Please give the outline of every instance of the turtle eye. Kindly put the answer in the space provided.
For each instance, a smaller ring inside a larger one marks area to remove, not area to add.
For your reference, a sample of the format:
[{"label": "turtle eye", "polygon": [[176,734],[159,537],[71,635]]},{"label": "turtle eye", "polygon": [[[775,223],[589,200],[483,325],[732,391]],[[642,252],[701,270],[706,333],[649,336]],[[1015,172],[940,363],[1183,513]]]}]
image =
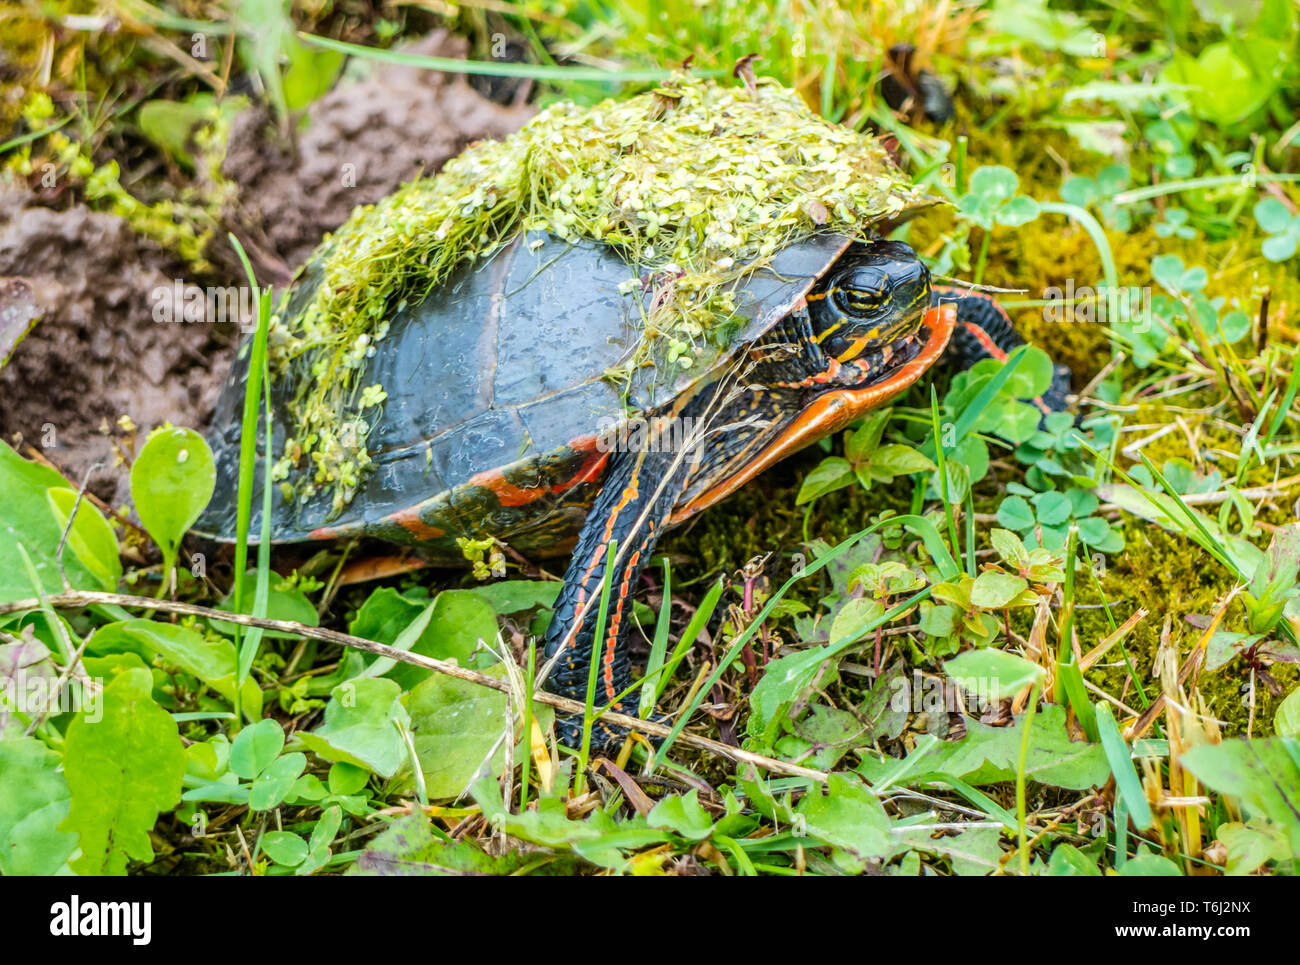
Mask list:
[{"label": "turtle eye", "polygon": [[843,288],[837,291],[836,304],[843,314],[858,318],[869,318],[879,314],[886,308],[889,298],[888,293],[877,289]]},{"label": "turtle eye", "polygon": [[889,307],[892,287],[887,277],[876,266],[861,266],[845,272],[834,286],[832,293],[832,302],[840,314],[850,319],[872,320],[885,313]]}]

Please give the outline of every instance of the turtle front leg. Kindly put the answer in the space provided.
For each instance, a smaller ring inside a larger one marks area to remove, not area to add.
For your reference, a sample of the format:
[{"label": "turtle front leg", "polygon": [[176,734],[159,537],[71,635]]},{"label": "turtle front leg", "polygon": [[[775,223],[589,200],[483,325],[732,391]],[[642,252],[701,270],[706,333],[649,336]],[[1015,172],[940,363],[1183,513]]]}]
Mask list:
[{"label": "turtle front leg", "polygon": [[[547,681],[549,691],[585,703],[602,588],[610,562],[611,541],[618,541],[613,556],[609,604],[598,658],[600,662],[595,692],[596,708],[609,704],[632,683],[627,640],[633,623],[632,598],[641,570],[650,557],[681,489],[684,459],[681,452],[632,451],[613,453],[600,491],[580,533],[544,642],[547,661],[559,654]],[[559,717],[556,722],[561,741],[576,748],[581,740],[581,718]],[[622,739],[620,731],[597,722],[593,730],[593,743],[610,744]],[[635,711],[615,703],[613,709],[626,713]]]}]

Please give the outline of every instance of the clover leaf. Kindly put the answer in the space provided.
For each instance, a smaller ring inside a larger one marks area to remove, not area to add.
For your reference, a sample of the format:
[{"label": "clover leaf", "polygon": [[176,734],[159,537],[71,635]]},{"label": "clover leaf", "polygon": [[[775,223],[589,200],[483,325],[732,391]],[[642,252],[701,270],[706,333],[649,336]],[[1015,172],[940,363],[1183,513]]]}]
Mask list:
[{"label": "clover leaf", "polygon": [[1104,220],[1118,230],[1127,231],[1131,226],[1131,208],[1116,205],[1111,199],[1130,185],[1130,170],[1126,165],[1112,164],[1104,168],[1095,176],[1077,175],[1069,178],[1062,183],[1060,190],[1061,197],[1067,202],[1085,208],[1096,205]]},{"label": "clover leaf", "polygon": [[1001,166],[983,166],[972,173],[969,184],[970,190],[958,200],[959,210],[968,218],[986,230],[991,230],[995,224],[1011,227],[1018,227],[1035,220],[1040,213],[1038,204],[1034,199],[1017,194],[1019,179],[1011,169]]},{"label": "clover leaf", "polygon": [[1148,124],[1144,129],[1144,137],[1156,153],[1164,156],[1163,174],[1170,179],[1178,179],[1190,177],[1195,172],[1195,160],[1189,150],[1186,137],[1183,133],[1194,127],[1186,123],[1177,123],[1173,120],[1161,118]]},{"label": "clover leaf", "polygon": [[1255,205],[1254,214],[1261,230],[1270,235],[1262,244],[1261,251],[1268,260],[1275,262],[1285,261],[1294,256],[1300,244],[1300,214],[1292,214],[1285,204],[1276,198],[1267,198]]},{"label": "clover leaf", "polygon": [[1154,224],[1154,230],[1158,237],[1165,238],[1176,236],[1185,239],[1192,239],[1196,237],[1197,231],[1187,224],[1189,214],[1185,209],[1174,207],[1165,210],[1163,220]]},{"label": "clover leaf", "polygon": [[1117,553],[1124,545],[1122,532],[1103,518],[1092,515],[1099,506],[1098,498],[1087,490],[1072,488],[1064,491],[1052,490],[1036,493],[1024,486],[1008,485],[1010,493],[1000,504],[997,514],[998,524],[1019,534],[1028,544],[1054,551],[1064,548],[1072,520],[1078,528],[1079,537],[1086,545],[1105,553]]},{"label": "clover leaf", "polygon": [[[1244,312],[1235,310],[1221,316],[1220,312],[1226,303],[1223,297],[1211,299],[1202,292],[1209,279],[1208,271],[1200,266],[1186,267],[1177,255],[1167,254],[1151,259],[1152,278],[1169,292],[1173,299],[1159,297],[1152,299],[1152,313],[1155,324],[1150,326],[1146,334],[1153,335],[1157,329],[1173,330],[1181,318],[1196,325],[1210,343],[1233,344],[1250,333],[1250,317]],[[1185,316],[1189,306],[1190,317]]]}]

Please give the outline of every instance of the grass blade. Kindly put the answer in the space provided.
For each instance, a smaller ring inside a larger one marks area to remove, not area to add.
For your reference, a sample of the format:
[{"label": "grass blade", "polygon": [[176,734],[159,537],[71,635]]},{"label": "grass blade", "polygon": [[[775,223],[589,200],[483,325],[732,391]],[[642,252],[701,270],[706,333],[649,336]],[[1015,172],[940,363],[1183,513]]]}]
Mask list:
[{"label": "grass blade", "polygon": [[[298,37],[309,45],[381,62],[459,74],[523,78],[559,82],[599,82],[615,84],[656,82],[668,79],[673,73],[663,69],[612,71],[595,68],[554,66],[492,61],[474,61],[415,54],[360,45],[299,31]],[[723,72],[717,69],[692,70],[692,75],[703,77],[720,76]]]},{"label": "grass blade", "polygon": [[1101,743],[1116,782],[1118,794],[1138,830],[1144,831],[1151,827],[1154,818],[1133,764],[1130,751],[1122,736],[1109,705],[1100,701],[1096,706],[1095,713]]},{"label": "grass blade", "polygon": [[[238,485],[233,601],[235,612],[242,613],[255,468],[259,405],[262,401],[271,308],[271,291],[262,292],[256,282],[255,274],[241,243],[230,233],[229,239],[238,254],[259,307],[258,323],[251,347],[241,424],[240,459]],[[270,438],[270,419],[267,413],[267,466],[264,474],[262,534],[258,554],[258,580],[254,615],[264,616],[268,591],[266,575],[269,570]],[[237,732],[242,721],[241,688],[246,679],[263,632],[255,627],[243,638],[239,624],[234,624],[234,640],[238,655],[238,678],[235,693],[236,718],[231,728]]]},{"label": "grass blade", "polygon": [[[671,615],[671,567],[668,559],[664,558],[663,563],[664,577],[661,606],[646,670],[647,679],[663,666],[666,653]],[[645,720],[653,710],[658,694],[657,686],[642,686],[639,701],[638,716]]]},{"label": "grass blade", "polygon": [[610,540],[605,556],[606,564],[603,576],[599,607],[597,613],[587,685],[581,744],[578,766],[575,775],[575,796],[583,793],[586,769],[590,751],[591,730],[594,720],[594,704],[596,684],[601,663],[607,609],[617,553],[618,540]]}]

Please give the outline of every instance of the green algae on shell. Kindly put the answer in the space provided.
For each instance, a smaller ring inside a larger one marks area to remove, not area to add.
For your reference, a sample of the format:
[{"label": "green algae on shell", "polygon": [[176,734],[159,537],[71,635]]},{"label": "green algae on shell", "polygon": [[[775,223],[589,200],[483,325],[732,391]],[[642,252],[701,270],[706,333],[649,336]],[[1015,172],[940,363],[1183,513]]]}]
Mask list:
[{"label": "green algae on shell", "polygon": [[616,246],[629,263],[628,289],[644,293],[643,337],[626,364],[691,367],[705,343],[724,343],[735,327],[734,284],[781,249],[823,231],[865,237],[874,224],[931,202],[900,173],[876,138],[822,120],[793,92],[766,78],[753,91],[680,76],[653,92],[582,108],[567,101],[551,105],[510,138],[475,144],[433,177],[414,181],[376,204],[361,207],[321,246],[306,267],[306,297],[290,298],[272,321],[270,346],[272,375],[284,377],[292,366],[299,376],[284,455],[275,474],[299,502],[331,489],[336,513],[346,505],[370,466],[364,429],[381,411],[384,387],[360,385],[359,373],[387,332],[387,320],[405,305],[420,302],[462,264],[489,256],[522,231],[544,231],[562,239],[588,239]]}]

